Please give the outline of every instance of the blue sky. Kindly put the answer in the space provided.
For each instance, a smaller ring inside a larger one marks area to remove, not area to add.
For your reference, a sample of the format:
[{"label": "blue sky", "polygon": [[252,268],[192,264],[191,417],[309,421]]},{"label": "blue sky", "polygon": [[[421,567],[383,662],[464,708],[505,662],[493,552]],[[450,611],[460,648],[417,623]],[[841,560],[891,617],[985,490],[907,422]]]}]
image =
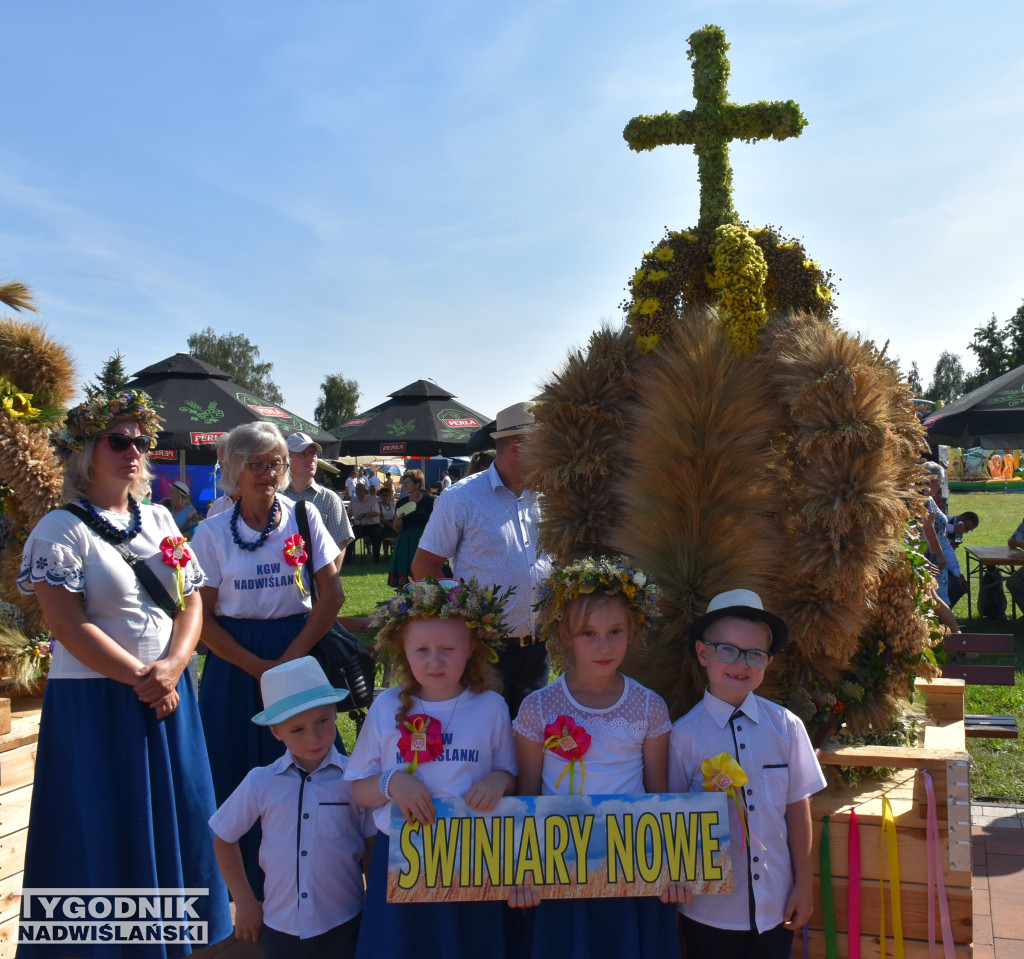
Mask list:
[{"label": "blue sky", "polygon": [[732,101],[795,99],[810,123],[798,140],[733,145],[735,204],[743,220],[802,238],[810,254],[839,277],[839,316],[846,326],[890,346],[906,367],[916,359],[926,382],[941,350],[960,352],[969,371],[971,333],[991,316],[1009,317],[1024,299],[1024,248],[1016,228],[1024,219],[1024,6],[1018,2],[669,2],[582,0],[379,2],[352,0],[180,0],[176,4],[69,0],[10,0],[1,6],[0,276],[31,285],[48,330],[70,348],[86,381],[117,348],[132,372],[185,347],[188,333],[207,327],[246,334],[269,360],[290,408],[309,417],[326,372],[358,379],[365,410],[410,381],[431,377],[485,415],[531,395],[602,320],[619,323],[627,279],[664,228],[685,229],[697,221],[696,158],[687,146],[634,155],[620,134],[631,116],[693,107],[686,38],[706,22],[724,26],[730,43]]}]

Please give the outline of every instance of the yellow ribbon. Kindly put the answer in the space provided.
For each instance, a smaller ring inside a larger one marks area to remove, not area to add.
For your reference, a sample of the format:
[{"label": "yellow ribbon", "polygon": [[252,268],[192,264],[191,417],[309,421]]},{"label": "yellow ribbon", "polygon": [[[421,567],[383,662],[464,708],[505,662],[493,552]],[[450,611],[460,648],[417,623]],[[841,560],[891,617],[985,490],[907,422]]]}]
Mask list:
[{"label": "yellow ribbon", "polygon": [[[419,757],[419,752],[426,752],[426,729],[431,719],[420,716],[409,722],[408,720],[405,724],[411,733],[411,744],[410,748],[413,753],[413,758],[406,763],[405,771],[408,773],[414,773],[418,767]],[[417,749],[415,741],[412,737],[416,737],[423,736],[423,745],[422,749]]]},{"label": "yellow ribbon", "polygon": [[704,789],[711,792],[721,791],[733,800],[742,824],[744,842],[757,841],[760,846],[765,848],[759,840],[755,840],[750,833],[746,810],[740,795],[741,788],[747,784],[749,780],[747,775],[734,757],[725,751],[715,756],[705,760],[701,764]]},{"label": "yellow ribbon", "polygon": [[[560,788],[561,781],[568,771],[570,778],[569,791],[570,796],[574,791],[574,769],[578,761],[581,771],[581,778],[580,795],[582,795],[585,785],[585,766],[582,758],[573,758],[568,760],[566,766],[556,780],[556,790]],[[544,742],[544,749],[566,748],[566,751],[578,745],[570,737],[556,734],[548,737]],[[568,743],[562,748],[562,739],[569,739]]]},{"label": "yellow ribbon", "polygon": [[302,573],[302,567],[300,566],[295,568],[294,580],[301,596],[307,596],[308,591],[304,584],[304,579]]},{"label": "yellow ribbon", "polygon": [[[896,959],[904,959],[904,946],[902,926],[900,877],[897,832],[891,805],[887,797],[882,798],[881,863],[888,861],[888,865],[894,946]],[[885,905],[884,882],[884,867],[880,871],[880,923],[881,959],[885,959],[886,953]]]}]

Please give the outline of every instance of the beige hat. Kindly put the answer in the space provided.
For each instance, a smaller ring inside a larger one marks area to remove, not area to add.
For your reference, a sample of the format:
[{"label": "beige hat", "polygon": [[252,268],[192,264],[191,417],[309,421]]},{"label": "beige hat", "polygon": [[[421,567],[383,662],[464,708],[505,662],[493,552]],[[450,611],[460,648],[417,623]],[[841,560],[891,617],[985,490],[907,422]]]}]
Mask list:
[{"label": "beige hat", "polygon": [[169,485],[187,499],[190,499],[190,490],[187,484],[181,480],[176,480]]},{"label": "beige hat", "polygon": [[497,415],[495,423],[496,431],[490,434],[493,439],[515,436],[532,431],[535,427],[534,416],[532,412],[533,403],[527,402],[522,402],[502,410]]}]

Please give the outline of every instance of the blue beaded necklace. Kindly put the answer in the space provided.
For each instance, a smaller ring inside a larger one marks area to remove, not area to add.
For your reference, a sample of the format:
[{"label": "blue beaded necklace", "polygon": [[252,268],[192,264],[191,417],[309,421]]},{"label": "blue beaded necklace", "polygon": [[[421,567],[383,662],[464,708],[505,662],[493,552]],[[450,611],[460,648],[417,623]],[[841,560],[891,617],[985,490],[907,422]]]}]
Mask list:
[{"label": "blue beaded necklace", "polygon": [[273,503],[266,526],[256,541],[247,542],[241,539],[238,529],[238,523],[242,501],[240,497],[236,502],[231,516],[230,527],[234,543],[241,549],[247,551],[254,551],[264,545],[275,525],[280,508],[277,496],[275,495]]},{"label": "blue beaded necklace", "polygon": [[128,527],[124,529],[116,526],[100,514],[96,507],[84,497],[80,497],[80,503],[88,514],[95,527],[101,529],[108,538],[121,542],[127,542],[133,540],[141,530],[142,524],[141,511],[136,500],[129,493],[128,498],[128,504],[131,515],[131,520]]}]

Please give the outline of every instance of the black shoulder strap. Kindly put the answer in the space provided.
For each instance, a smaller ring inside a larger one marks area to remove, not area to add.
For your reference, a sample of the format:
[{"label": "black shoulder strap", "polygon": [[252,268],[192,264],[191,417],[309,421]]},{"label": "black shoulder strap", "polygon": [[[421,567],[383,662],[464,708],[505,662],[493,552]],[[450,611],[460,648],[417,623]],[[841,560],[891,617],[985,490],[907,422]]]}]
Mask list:
[{"label": "black shoulder strap", "polygon": [[173,618],[179,610],[177,605],[154,572],[147,566],[145,562],[130,549],[126,543],[112,539],[93,519],[86,510],[74,503],[66,503],[62,508],[74,515],[116,550],[133,570],[140,584],[163,611]]},{"label": "black shoulder strap", "polygon": [[305,571],[308,575],[312,603],[316,602],[319,595],[319,588],[312,570],[312,548],[310,528],[305,500],[297,500],[296,505],[296,518],[300,533],[305,545],[306,553]]}]

